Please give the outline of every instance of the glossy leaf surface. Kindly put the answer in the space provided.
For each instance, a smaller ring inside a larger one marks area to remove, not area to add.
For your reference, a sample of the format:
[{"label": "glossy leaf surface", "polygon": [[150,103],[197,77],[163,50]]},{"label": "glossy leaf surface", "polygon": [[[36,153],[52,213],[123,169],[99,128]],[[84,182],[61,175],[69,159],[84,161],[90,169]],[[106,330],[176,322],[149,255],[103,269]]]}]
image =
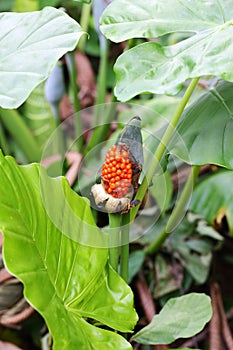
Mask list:
[{"label": "glossy leaf surface", "polygon": [[[133,307],[133,298],[131,290],[125,283],[107,264],[108,250],[104,248],[98,248],[82,245],[68,237],[64,231],[68,228],[73,231],[70,235],[76,236],[89,230],[92,235],[99,234],[92,217],[88,201],[71,190],[65,178],[50,179],[42,168],[36,164],[22,167],[18,166],[12,158],[0,156],[0,181],[1,185],[0,204],[0,227],[4,234],[4,257],[7,268],[25,284],[25,296],[44,318],[53,337],[54,343],[53,350],[100,349],[111,349],[116,347],[125,350],[131,349],[130,344],[122,337],[115,333],[96,327],[92,324],[88,323],[86,319],[96,320],[122,332],[131,331],[137,321],[137,317]],[[62,231],[51,220],[44,206],[49,205],[48,199],[54,207],[56,214],[63,221]],[[67,206],[81,219],[74,223],[67,213]],[[47,198],[43,199],[42,192],[50,189]],[[65,200],[61,197],[60,193],[65,193]],[[62,207],[59,207],[59,199],[61,203]]]},{"label": "glossy leaf surface", "polygon": [[147,38],[155,38],[166,34],[180,31],[181,32],[197,33],[206,30],[215,28],[218,24],[222,24],[226,21],[230,20],[233,16],[232,4],[231,0],[195,0],[191,1],[185,0],[169,0],[169,7],[167,2],[163,0],[149,0],[145,2],[138,0],[133,1],[129,0],[116,0],[106,8],[100,22],[102,31],[106,37],[115,42],[119,42],[127,39],[140,37]]},{"label": "glossy leaf surface", "polygon": [[195,188],[191,202],[190,206],[193,211],[203,216],[209,223],[213,224],[215,220],[219,225],[224,218],[224,215],[226,219],[232,235],[233,233],[233,189],[232,185],[233,181],[233,171],[222,171],[210,176],[204,180]]},{"label": "glossy leaf surface", "polygon": [[190,337],[201,331],[205,325],[210,319],[212,314],[211,303],[210,299],[206,294],[191,293],[181,297],[170,299],[165,305],[159,314],[155,316],[150,324],[138,332],[133,338],[136,341],[143,344],[168,344],[179,338],[185,338]]},{"label": "glossy leaf surface", "polygon": [[23,103],[33,89],[47,77],[59,58],[63,56],[68,51],[73,50],[76,46],[83,32],[81,28],[77,22],[60,10],[51,7],[47,7],[41,11],[26,13],[0,13],[1,32],[0,37],[1,45],[0,62],[1,70],[0,93],[0,105],[5,108],[16,108]]},{"label": "glossy leaf surface", "polygon": [[[189,78],[193,78],[208,74],[218,76],[226,80],[233,81],[232,61],[233,57],[233,16],[232,5],[230,1],[216,0],[207,1],[197,0],[191,2],[187,0],[182,1],[174,0],[168,5],[160,0],[151,0],[149,6],[138,1],[135,4],[129,1],[121,7],[121,0],[115,0],[107,9],[102,18],[102,30],[110,39],[120,41],[130,37],[141,36],[154,38],[161,35],[177,31],[188,32],[193,35],[178,43],[170,46],[163,46],[155,42],[143,43],[122,54],[118,59],[115,65],[115,69],[117,81],[115,93],[119,100],[126,101],[141,93],[148,92],[159,94],[176,94],[181,88],[184,81]],[[106,28],[110,28],[109,32]]]},{"label": "glossy leaf surface", "polygon": [[233,167],[233,155],[232,151],[233,147],[233,140],[232,136],[233,132],[233,101],[232,97],[233,91],[233,83],[222,82],[215,88],[206,93],[189,108],[185,112],[182,120],[177,128],[177,132],[169,147],[169,152],[173,154],[188,163],[196,165],[201,165],[209,163],[220,165],[224,167],[232,169]]}]

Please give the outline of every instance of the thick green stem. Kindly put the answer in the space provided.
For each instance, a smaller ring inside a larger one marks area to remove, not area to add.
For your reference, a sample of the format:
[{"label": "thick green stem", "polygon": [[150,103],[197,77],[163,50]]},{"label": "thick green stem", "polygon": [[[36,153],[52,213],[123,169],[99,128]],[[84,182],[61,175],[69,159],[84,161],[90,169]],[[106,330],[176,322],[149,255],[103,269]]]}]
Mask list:
[{"label": "thick green stem", "polygon": [[120,273],[121,277],[125,280],[126,283],[128,283],[128,279],[129,251],[129,232],[130,214],[128,213],[123,215],[122,220],[121,238],[121,242],[120,265]]},{"label": "thick green stem", "polygon": [[66,54],[67,67],[68,67],[69,74],[71,85],[73,98],[74,112],[74,120],[75,124],[76,140],[77,148],[80,153],[82,153],[83,146],[82,125],[82,124],[80,116],[80,104],[78,96],[78,95],[77,74],[75,60],[75,52],[71,52]]},{"label": "thick green stem", "polygon": [[29,162],[36,162],[40,161],[41,157],[41,153],[39,148],[35,140],[27,127],[24,122],[22,118],[16,110],[12,110],[0,108],[0,116],[1,120],[5,127],[12,136],[24,153],[26,157]]},{"label": "thick green stem", "polygon": [[169,218],[167,223],[159,235],[154,242],[151,243],[145,250],[146,254],[152,255],[159,251],[159,250],[164,242],[168,237],[183,217],[184,215],[191,197],[194,185],[198,176],[200,167],[198,166],[193,166],[190,174],[187,181],[177,202]]},{"label": "thick green stem", "polygon": [[119,248],[120,244],[120,240],[121,220],[121,214],[109,214],[109,224],[110,228],[109,239],[109,262],[112,267],[115,271],[118,271]]},{"label": "thick green stem", "polygon": [[[154,175],[168,145],[173,135],[175,129],[180,119],[185,107],[189,100],[198,82],[199,78],[196,78],[192,80],[179,104],[177,109],[164,134],[154,155],[153,159],[151,159],[150,167],[148,169],[147,173],[142,182],[138,191],[135,199],[142,201],[144,197],[148,187],[151,182]],[[139,208],[138,206],[131,209],[131,222],[135,218]]]},{"label": "thick green stem", "polygon": [[[86,31],[87,33],[89,21],[91,10],[91,4],[83,4],[82,9],[80,21],[80,25],[85,33]],[[80,39],[78,45],[78,49],[83,52],[86,43],[87,35],[83,35]]]}]

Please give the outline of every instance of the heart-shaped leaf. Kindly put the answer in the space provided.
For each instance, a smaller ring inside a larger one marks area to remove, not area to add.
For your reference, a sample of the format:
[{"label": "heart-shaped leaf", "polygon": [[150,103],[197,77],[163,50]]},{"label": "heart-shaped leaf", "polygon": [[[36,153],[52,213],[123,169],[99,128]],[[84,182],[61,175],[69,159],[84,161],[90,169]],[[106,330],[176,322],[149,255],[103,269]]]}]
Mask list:
[{"label": "heart-shaped leaf", "polygon": [[[0,228],[4,234],[4,257],[7,268],[22,281],[25,287],[25,296],[28,300],[41,314],[45,319],[54,340],[54,350],[99,349],[109,349],[116,348],[124,350],[128,350],[132,348],[124,338],[117,334],[94,326],[96,320],[114,329],[124,332],[130,332],[137,321],[137,317],[133,307],[133,295],[126,283],[107,264],[108,252],[106,248],[99,248],[82,245],[76,241],[80,235],[84,237],[90,235],[94,237],[99,234],[98,229],[95,225],[88,201],[71,190],[66,179],[61,177],[56,179],[49,178],[42,167],[36,164],[22,167],[18,166],[10,156],[5,158],[0,154],[0,182],[1,186],[0,201]],[[58,216],[58,221],[54,222],[52,215]],[[55,208],[52,214],[49,207]],[[73,240],[68,235],[67,230],[71,230],[69,234]],[[68,215],[71,209],[73,215]],[[48,192],[46,197],[44,191]],[[62,225],[58,224],[59,219]]]},{"label": "heart-shaped leaf", "polygon": [[68,51],[73,50],[76,46],[83,32],[78,23],[62,11],[51,7],[47,7],[40,11],[25,13],[0,13],[1,32],[0,37],[1,43],[0,64],[1,70],[0,93],[0,105],[5,108],[16,108],[23,103],[33,89],[41,82],[46,79],[59,58],[63,56]]},{"label": "heart-shaped leaf", "polygon": [[143,344],[169,344],[179,338],[185,338],[190,337],[201,331],[205,325],[210,319],[212,314],[211,303],[210,299],[206,294],[191,293],[180,297],[170,299],[165,305],[159,314],[155,316],[150,324],[138,332],[133,338],[136,341]]},{"label": "heart-shaped leaf", "polygon": [[210,224],[213,224],[215,220],[217,224],[221,225],[221,221],[225,216],[230,229],[232,235],[233,233],[233,204],[232,200],[233,196],[233,190],[232,186],[233,178],[233,171],[222,171],[205,179],[199,184],[197,186],[194,191],[191,202],[190,207],[194,212],[199,214],[203,216]]},{"label": "heart-shaped leaf", "polygon": [[169,7],[167,2],[163,0],[148,0],[145,2],[138,0],[115,0],[106,8],[100,21],[101,30],[106,37],[115,42],[118,42],[132,38],[155,38],[166,34],[180,31],[192,34],[213,28],[217,25],[231,19],[233,15],[232,5],[231,0],[195,0],[191,1],[185,0],[169,0]]},{"label": "heart-shaped leaf", "polygon": [[[120,41],[126,39],[118,29],[122,27],[124,32],[128,32],[124,25],[129,25],[134,28],[138,27],[138,18],[145,20],[145,32],[140,21],[141,29],[129,31],[132,35],[150,37],[161,35],[174,31],[195,32],[196,34],[172,46],[163,46],[158,43],[152,42],[141,44],[122,54],[118,59],[115,65],[117,83],[115,93],[119,100],[126,101],[138,94],[145,92],[160,94],[176,94],[181,88],[183,82],[187,79],[201,76],[206,74],[219,76],[226,80],[233,81],[233,72],[231,63],[233,59],[233,16],[232,5],[230,1],[216,0],[177,1],[173,0],[171,5],[169,2],[170,9],[165,15],[165,2],[162,6],[161,0],[150,0],[150,7],[146,4],[144,8],[148,6],[148,10],[140,13],[142,5],[136,4],[136,9],[129,2],[121,6],[121,0],[116,0],[107,9],[102,19],[102,23],[116,22],[118,30],[113,36],[107,35],[113,41],[116,35]],[[124,23],[118,22],[120,17]],[[154,26],[154,31],[150,28]],[[148,20],[148,11],[150,15]]]},{"label": "heart-shaped leaf", "polygon": [[169,152],[175,155],[188,163],[196,165],[201,165],[209,163],[220,165],[227,168],[233,169],[233,155],[232,151],[233,145],[233,141],[232,137],[233,131],[233,101],[232,97],[233,91],[233,83],[223,82],[206,93],[184,112],[183,118],[177,128],[177,131],[169,147]]}]

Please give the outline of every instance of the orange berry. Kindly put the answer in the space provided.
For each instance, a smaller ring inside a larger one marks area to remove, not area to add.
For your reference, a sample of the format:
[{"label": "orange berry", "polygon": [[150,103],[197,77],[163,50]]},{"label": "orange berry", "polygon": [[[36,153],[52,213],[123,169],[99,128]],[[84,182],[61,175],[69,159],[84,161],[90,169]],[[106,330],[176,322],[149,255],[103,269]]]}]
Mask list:
[{"label": "orange berry", "polygon": [[124,197],[128,191],[132,181],[132,176],[133,172],[132,169],[132,165],[129,158],[130,154],[128,147],[124,144],[117,145],[113,145],[108,151],[105,158],[105,162],[102,167],[102,175],[103,185],[106,191],[113,196],[117,198]]}]

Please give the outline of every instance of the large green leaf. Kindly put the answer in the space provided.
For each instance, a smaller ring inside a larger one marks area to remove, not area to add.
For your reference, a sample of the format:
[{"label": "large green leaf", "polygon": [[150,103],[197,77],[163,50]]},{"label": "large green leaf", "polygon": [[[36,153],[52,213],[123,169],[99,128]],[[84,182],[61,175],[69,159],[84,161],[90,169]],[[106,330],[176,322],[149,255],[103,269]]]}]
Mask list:
[{"label": "large green leaf", "polygon": [[127,39],[140,37],[147,38],[155,38],[166,34],[180,31],[184,32],[195,33],[209,29],[214,29],[217,25],[229,20],[232,18],[233,14],[232,4],[231,0],[195,0],[191,1],[185,0],[171,0],[167,1],[161,0],[148,0],[145,2],[138,0],[115,0],[107,7],[100,21],[102,33],[108,38],[115,42],[119,42]]},{"label": "large green leaf", "polygon": [[203,216],[209,223],[213,224],[214,220],[218,220],[218,215],[220,215],[220,219],[225,216],[232,235],[233,233],[233,200],[232,202],[233,194],[233,189],[232,185],[233,181],[233,171],[222,171],[218,173],[208,177],[198,184],[194,191],[190,205],[190,208],[195,212]]},{"label": "large green leaf", "polygon": [[233,155],[232,151],[233,145],[233,140],[232,136],[233,132],[233,101],[232,97],[233,93],[233,83],[222,82],[215,88],[206,93],[191,106],[185,112],[182,120],[178,126],[177,131],[169,147],[169,152],[175,155],[188,163],[198,165],[209,163],[220,165],[232,169],[233,167]]},{"label": "large green leaf", "polygon": [[136,341],[143,344],[168,344],[179,338],[185,338],[190,337],[201,331],[205,325],[210,319],[212,314],[211,303],[210,299],[206,294],[191,293],[181,297],[170,299],[165,305],[159,314],[155,316],[150,324],[138,332],[133,338]]},{"label": "large green leaf", "polygon": [[[137,317],[133,307],[133,295],[126,283],[107,264],[108,252],[106,248],[97,248],[83,245],[68,237],[66,230],[69,228],[73,237],[88,233],[94,236],[99,234],[92,217],[88,200],[81,197],[71,190],[66,179],[61,177],[56,179],[49,178],[43,168],[36,164],[28,166],[18,166],[12,158],[0,156],[0,228],[4,234],[4,257],[7,268],[22,281],[25,287],[25,295],[28,300],[41,314],[45,319],[54,340],[54,350],[99,349],[131,349],[130,344],[122,337],[113,332],[94,327],[94,319],[114,329],[124,332],[130,332],[137,321]],[[56,216],[60,218],[62,227],[51,221],[44,204],[54,206]],[[73,214],[80,219],[75,221],[68,214],[67,207],[72,208]],[[42,191],[48,191],[46,199],[43,199]]]},{"label": "large green leaf", "polygon": [[42,81],[46,79],[58,59],[68,51],[73,50],[77,44],[83,32],[78,23],[67,15],[62,11],[51,7],[47,7],[40,11],[25,13],[0,13],[1,30],[0,39],[1,43],[0,64],[1,70],[0,93],[0,105],[5,108],[17,108],[28,96],[33,89]]},{"label": "large green leaf", "polygon": [[[118,29],[122,26],[123,33],[128,32],[124,25],[129,23],[135,29],[130,31],[130,37],[136,35],[152,37],[175,31],[188,31],[197,33],[192,36],[174,45],[165,47],[155,42],[143,43],[122,54],[118,59],[115,65],[115,69],[117,81],[115,93],[119,100],[126,101],[139,93],[148,92],[159,94],[176,94],[180,89],[183,82],[187,79],[201,76],[206,74],[219,76],[226,80],[233,81],[233,72],[231,63],[233,59],[233,14],[231,1],[215,0],[209,1],[198,0],[190,2],[189,0],[178,1],[173,0],[169,6],[162,5],[161,0],[151,0],[149,5],[137,5],[134,12],[134,4],[127,2],[123,7],[120,0],[116,0],[107,9],[102,19],[102,23],[117,22],[120,17],[119,13],[122,13],[122,23],[117,25],[117,34],[108,34],[109,38],[114,40],[116,35],[119,41],[125,39],[125,35]],[[141,7],[147,8],[149,9],[140,13]],[[143,33],[142,20],[146,28]],[[166,7],[170,8],[166,14],[165,10]],[[129,14],[130,22],[125,14]],[[137,31],[138,23],[141,28]],[[152,25],[155,29],[151,30]],[[148,21],[148,12],[150,12]]]}]

